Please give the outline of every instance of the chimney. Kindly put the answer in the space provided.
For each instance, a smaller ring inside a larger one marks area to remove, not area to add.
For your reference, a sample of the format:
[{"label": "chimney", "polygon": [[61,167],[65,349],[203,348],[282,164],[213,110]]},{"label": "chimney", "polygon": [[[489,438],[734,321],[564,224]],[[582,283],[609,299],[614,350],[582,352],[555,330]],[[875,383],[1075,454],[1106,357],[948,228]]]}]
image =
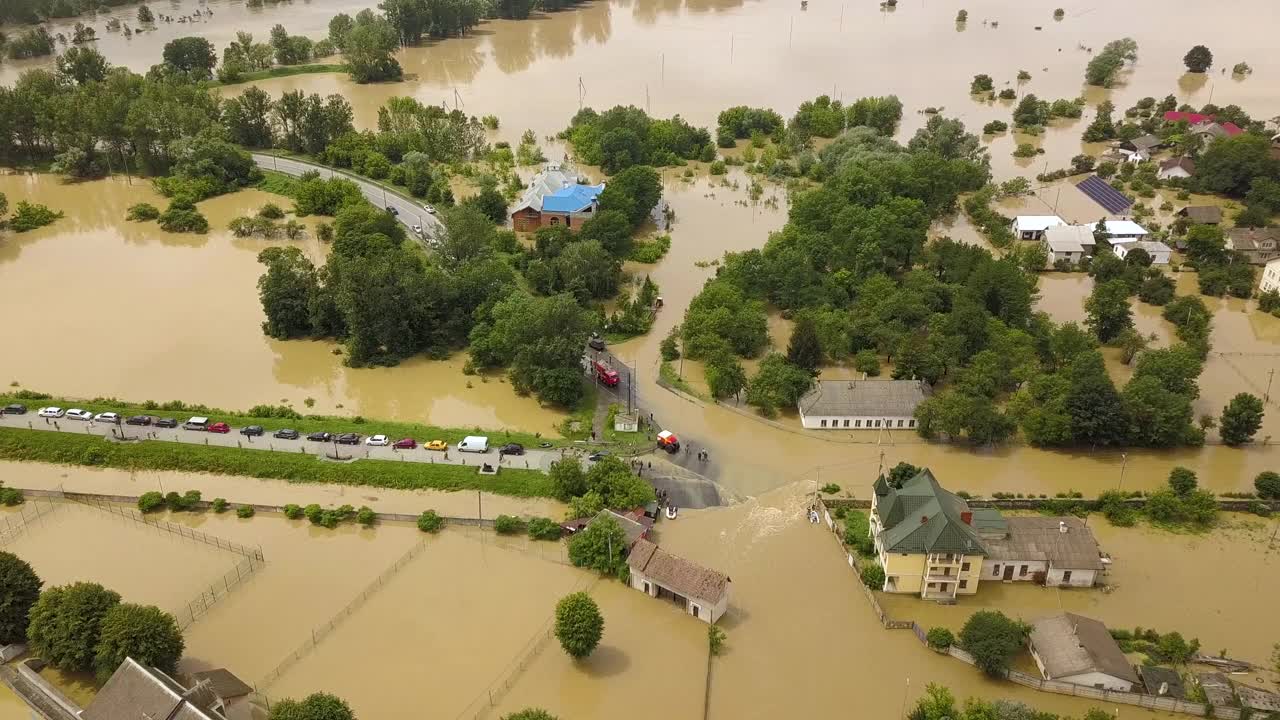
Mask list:
[{"label": "chimney", "polygon": [[920,524],[922,525],[927,523],[929,519],[928,516],[926,516],[922,515],[920,519]]},{"label": "chimney", "polygon": [[1068,531],[1068,527],[1064,521],[1059,521],[1059,532],[1065,535]]},{"label": "chimney", "polygon": [[961,519],[964,524],[968,525],[972,525],[972,519],[973,515],[972,511],[962,511],[961,514]]}]

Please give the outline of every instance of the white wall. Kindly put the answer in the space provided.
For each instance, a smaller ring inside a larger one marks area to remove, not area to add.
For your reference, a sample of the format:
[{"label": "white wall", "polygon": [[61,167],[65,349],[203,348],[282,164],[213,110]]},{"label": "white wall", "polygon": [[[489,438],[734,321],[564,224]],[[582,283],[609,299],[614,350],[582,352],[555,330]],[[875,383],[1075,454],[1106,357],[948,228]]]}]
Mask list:
[{"label": "white wall", "polygon": [[[1065,568],[1052,568],[1047,572],[1046,579],[1046,585],[1051,586],[1092,587],[1096,581],[1096,571],[1092,570],[1084,570]],[[1069,582],[1063,582],[1063,575],[1066,570],[1070,570],[1073,573]]]},{"label": "white wall", "polygon": [[[982,580],[1002,580],[1006,566],[1014,566],[1012,581],[1032,581],[1035,573],[1047,570],[1047,562],[1043,561],[1024,560],[1004,561],[988,559],[984,559],[981,575]],[[1022,574],[1021,569],[1023,565],[1027,567],[1026,574]]]},{"label": "white wall", "polygon": [[1101,672],[1091,672],[1082,674],[1052,679],[1090,687],[1099,687],[1110,690],[1129,692],[1133,690],[1133,683]]},{"label": "white wall", "polygon": [[[719,621],[727,612],[729,592],[727,590],[723,598],[714,605],[702,600],[688,598],[685,608],[686,613],[694,615],[694,607],[698,610],[696,618],[710,624]],[[649,583],[649,590],[647,594],[656,599],[658,591],[658,583],[638,571],[632,570],[630,574],[630,586],[637,591],[645,592],[645,582]]]},{"label": "white wall", "polygon": [[[802,426],[807,429],[848,430],[906,429],[915,429],[915,417],[907,416],[815,416],[801,414]],[[881,423],[879,428],[874,424],[878,421]]]}]

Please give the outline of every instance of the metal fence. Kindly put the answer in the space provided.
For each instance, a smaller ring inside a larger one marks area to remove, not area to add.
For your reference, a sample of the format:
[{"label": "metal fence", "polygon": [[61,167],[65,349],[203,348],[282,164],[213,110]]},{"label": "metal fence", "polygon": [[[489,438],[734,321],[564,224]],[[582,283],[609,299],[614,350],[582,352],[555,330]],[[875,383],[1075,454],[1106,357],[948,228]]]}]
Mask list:
[{"label": "metal fence", "polygon": [[209,612],[211,607],[252,576],[265,563],[251,555],[242,557],[232,569],[225,573],[220,580],[211,584],[175,614],[180,629],[184,629]]},{"label": "metal fence", "polygon": [[252,548],[219,538],[186,526],[148,517],[139,511],[96,497],[81,495],[67,495],[69,500],[127,519],[197,542],[206,544],[253,559],[260,563],[266,562],[261,547]]},{"label": "metal fence", "polygon": [[47,499],[43,500],[38,498],[26,501],[17,513],[7,513],[2,516],[3,522],[0,526],[0,547],[14,541],[28,529],[32,523],[54,512],[59,508],[59,504]]},{"label": "metal fence", "polygon": [[264,700],[268,700],[263,691],[284,674],[287,670],[306,656],[326,637],[334,631],[343,621],[366,603],[370,597],[385,585],[396,573],[420,554],[426,546],[425,538],[419,541],[376,578],[354,599],[322,625],[312,628],[308,638],[294,651],[287,656],[270,671],[255,683],[255,690]]}]

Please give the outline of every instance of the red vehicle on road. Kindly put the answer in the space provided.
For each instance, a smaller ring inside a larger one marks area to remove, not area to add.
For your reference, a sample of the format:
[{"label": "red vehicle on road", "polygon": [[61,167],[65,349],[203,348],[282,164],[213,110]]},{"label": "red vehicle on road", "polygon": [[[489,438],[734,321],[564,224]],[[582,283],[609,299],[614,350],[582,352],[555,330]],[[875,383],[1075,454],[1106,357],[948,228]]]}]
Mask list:
[{"label": "red vehicle on road", "polygon": [[405,438],[394,442],[393,447],[397,449],[413,449],[417,447],[417,443],[415,439],[411,438]]},{"label": "red vehicle on road", "polygon": [[231,429],[227,423],[223,422],[216,422],[209,425],[207,431],[213,433],[229,433]]},{"label": "red vehicle on road", "polygon": [[609,387],[616,387],[619,383],[619,376],[617,371],[611,369],[597,361],[593,361],[593,365],[595,373],[596,379],[600,382]]}]

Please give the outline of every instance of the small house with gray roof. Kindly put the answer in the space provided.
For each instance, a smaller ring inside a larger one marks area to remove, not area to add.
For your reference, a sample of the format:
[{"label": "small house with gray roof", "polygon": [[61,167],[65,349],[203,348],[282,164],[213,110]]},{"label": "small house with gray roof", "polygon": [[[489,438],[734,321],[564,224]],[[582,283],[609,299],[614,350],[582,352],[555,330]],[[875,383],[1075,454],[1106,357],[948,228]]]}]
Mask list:
[{"label": "small house with gray roof", "polygon": [[976,593],[982,580],[1008,582],[1023,581],[1062,587],[1092,587],[1105,567],[1099,547],[1090,530],[1076,517],[1004,517],[996,508],[970,507],[966,500],[942,488],[930,470],[925,469],[895,488],[882,476],[875,481],[869,525],[879,563],[885,571],[884,592],[917,594],[926,600],[953,601],[960,595]]},{"label": "small house with gray roof", "polygon": [[916,425],[914,413],[919,404],[931,395],[930,386],[923,380],[832,380],[818,382],[799,399],[798,406],[802,426],[807,429],[873,430],[881,429],[914,429]]},{"label": "small house with gray roof", "polygon": [[1103,623],[1074,613],[1063,613],[1058,615],[1042,619],[1033,624],[1029,643],[1032,656],[1045,679],[1071,683],[1100,689],[1130,692],[1140,683],[1137,673]]},{"label": "small house with gray roof", "polygon": [[125,662],[116,670],[80,716],[84,720],[138,720],[143,717],[152,720],[223,720],[222,702],[207,683],[198,683],[189,690],[161,670],[142,665],[131,658],[126,658]]}]

